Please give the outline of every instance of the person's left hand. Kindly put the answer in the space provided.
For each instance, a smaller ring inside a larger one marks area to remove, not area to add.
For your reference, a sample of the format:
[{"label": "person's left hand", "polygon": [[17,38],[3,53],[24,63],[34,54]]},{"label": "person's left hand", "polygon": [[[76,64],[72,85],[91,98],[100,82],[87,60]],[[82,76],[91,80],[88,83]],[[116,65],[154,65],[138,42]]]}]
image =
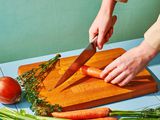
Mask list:
[{"label": "person's left hand", "polygon": [[113,84],[118,84],[119,86],[123,86],[125,85],[133,79],[136,75],[138,73],[144,68],[147,64],[157,53],[157,51],[150,46],[145,42],[142,43],[142,44],[137,47],[132,49],[125,53],[121,56],[115,60],[105,68],[102,72],[100,76],[106,81],[104,82],[109,82]]}]

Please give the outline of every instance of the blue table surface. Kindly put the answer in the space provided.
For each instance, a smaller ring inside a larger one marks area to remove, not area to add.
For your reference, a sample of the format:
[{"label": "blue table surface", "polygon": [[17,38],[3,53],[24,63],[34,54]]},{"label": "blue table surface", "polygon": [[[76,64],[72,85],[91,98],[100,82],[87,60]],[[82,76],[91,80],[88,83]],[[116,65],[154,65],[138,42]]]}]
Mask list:
[{"label": "blue table surface", "polygon": [[[156,93],[154,93],[138,97],[113,103],[100,106],[97,107],[102,107],[106,106],[111,108],[111,109],[130,110],[138,110],[143,109],[149,107],[155,107],[159,105],[160,107],[160,87],[159,87],[159,91]],[[0,64],[0,68],[2,69],[4,75],[13,77],[14,79],[17,75],[17,73],[18,67],[24,64],[35,63],[35,62],[44,61],[49,59],[53,57],[55,55],[51,54],[53,55],[49,55],[32,58],[21,60],[11,62]],[[124,50],[128,50],[139,45],[143,39],[144,38],[138,38],[140,39],[129,40],[121,42],[106,44],[103,49],[104,50],[116,48],[120,47],[126,49]],[[160,86],[160,54],[159,54],[149,63],[148,68],[152,74],[155,78],[158,84],[158,86]],[[6,105],[0,104],[0,107],[4,107],[4,106],[17,110],[24,109],[29,113],[33,114],[29,107],[30,107],[30,103],[28,103],[25,99],[21,101],[21,102],[14,105]],[[61,53],[62,57],[72,56],[75,55],[79,55],[80,53],[83,49],[77,49],[79,50],[74,50]],[[2,74],[0,71],[0,76],[2,76]]]}]

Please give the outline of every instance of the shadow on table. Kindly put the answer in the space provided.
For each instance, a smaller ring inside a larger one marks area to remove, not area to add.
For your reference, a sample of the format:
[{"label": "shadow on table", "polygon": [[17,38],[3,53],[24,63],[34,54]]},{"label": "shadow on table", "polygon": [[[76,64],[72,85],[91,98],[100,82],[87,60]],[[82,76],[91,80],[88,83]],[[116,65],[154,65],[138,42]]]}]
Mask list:
[{"label": "shadow on table", "polygon": [[[155,97],[155,93],[150,93],[152,94],[148,94],[139,96],[132,98],[119,101],[106,104],[104,104],[97,107],[108,107],[112,109],[113,110],[139,110],[139,109],[148,107],[153,106],[158,104],[160,104],[155,101],[157,99],[151,99],[149,98],[153,98]],[[132,107],[128,107],[128,105],[132,105]]]},{"label": "shadow on table", "polygon": [[156,65],[158,65],[159,64],[160,66],[160,54],[158,54],[149,64],[149,66]]},{"label": "shadow on table", "polygon": [[156,80],[158,87],[159,92],[160,90],[160,79],[158,79],[154,73],[155,72],[153,72],[149,69],[147,67],[147,69],[152,75],[152,77]]},{"label": "shadow on table", "polygon": [[27,101],[24,97],[20,102],[16,104],[16,106],[18,109],[25,108],[30,108],[31,104],[32,103],[27,102]]},{"label": "shadow on table", "polygon": [[16,104],[16,107],[18,111],[22,109],[24,110],[29,114],[30,114],[34,115],[34,111],[33,113],[32,110],[30,108],[31,104],[29,102],[28,103],[26,99],[22,99],[19,103]]},{"label": "shadow on table", "polygon": [[11,105],[3,104],[4,108],[5,107],[16,109],[16,105],[15,104]]}]

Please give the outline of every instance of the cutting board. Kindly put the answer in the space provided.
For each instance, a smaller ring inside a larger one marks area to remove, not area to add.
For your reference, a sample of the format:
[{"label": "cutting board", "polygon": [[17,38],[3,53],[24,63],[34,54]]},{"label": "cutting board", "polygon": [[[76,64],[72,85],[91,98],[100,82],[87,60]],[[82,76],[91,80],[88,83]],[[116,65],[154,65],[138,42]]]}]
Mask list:
[{"label": "cutting board", "polygon": [[[113,85],[109,83],[105,83],[102,79],[95,78],[83,75],[80,70],[76,73],[64,83],[62,85],[55,89],[53,87],[57,81],[62,76],[65,71],[71,64],[76,58],[78,56],[70,56],[72,57],[61,58],[58,67],[55,68],[46,78],[43,82],[43,85],[46,87],[40,91],[40,95],[46,97],[46,101],[47,101],[52,104],[58,104],[62,106],[64,111],[74,110],[93,107],[96,106],[114,102],[123,100],[136,97],[155,92],[157,91],[157,85],[155,81],[149,72],[145,69],[136,76],[136,78],[131,81],[128,85],[124,87],[120,87],[116,85]],[[118,48],[114,49],[97,52],[86,64],[86,65],[99,68],[102,69],[118,57],[125,53],[125,50],[121,48]],[[27,71],[38,66],[41,62],[37,63],[36,63],[25,65],[20,66],[18,72],[19,75],[26,71]]]}]

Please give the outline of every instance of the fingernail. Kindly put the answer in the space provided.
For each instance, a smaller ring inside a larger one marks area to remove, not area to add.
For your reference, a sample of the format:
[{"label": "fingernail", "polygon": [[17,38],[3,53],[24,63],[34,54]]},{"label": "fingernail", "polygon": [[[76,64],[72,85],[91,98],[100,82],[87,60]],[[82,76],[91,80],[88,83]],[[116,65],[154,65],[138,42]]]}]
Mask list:
[{"label": "fingernail", "polygon": [[109,79],[107,78],[104,79],[105,82],[109,82]]},{"label": "fingernail", "polygon": [[101,50],[103,47],[103,45],[101,45]]},{"label": "fingernail", "polygon": [[115,81],[111,81],[112,84],[116,84],[116,82]]},{"label": "fingernail", "polygon": [[107,84],[109,82],[105,80],[104,80]]},{"label": "fingernail", "polygon": [[102,48],[101,44],[100,46],[99,44],[98,49],[101,50]]},{"label": "fingernail", "polygon": [[103,71],[100,75],[100,79],[101,77],[103,80],[104,76],[104,74]]},{"label": "fingernail", "polygon": [[123,84],[117,84],[121,87],[125,85]]}]

